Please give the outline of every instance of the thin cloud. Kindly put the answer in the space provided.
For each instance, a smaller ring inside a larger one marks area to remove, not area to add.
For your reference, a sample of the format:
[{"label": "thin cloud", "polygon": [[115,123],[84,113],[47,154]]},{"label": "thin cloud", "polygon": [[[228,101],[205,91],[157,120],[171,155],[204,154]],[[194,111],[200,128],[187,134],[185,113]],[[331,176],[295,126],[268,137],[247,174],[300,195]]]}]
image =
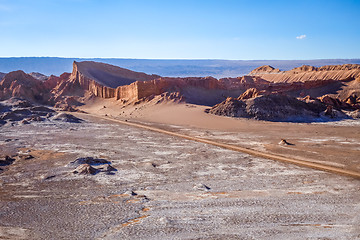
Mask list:
[{"label": "thin cloud", "polygon": [[295,38],[301,40],[306,38],[306,35],[304,33],[303,35],[298,36]]}]

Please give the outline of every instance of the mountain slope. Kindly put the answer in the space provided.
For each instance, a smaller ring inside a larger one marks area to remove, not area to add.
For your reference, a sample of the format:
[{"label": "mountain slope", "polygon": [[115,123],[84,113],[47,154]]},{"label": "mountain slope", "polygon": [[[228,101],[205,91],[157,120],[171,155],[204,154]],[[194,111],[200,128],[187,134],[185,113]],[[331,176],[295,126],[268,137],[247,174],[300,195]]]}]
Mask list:
[{"label": "mountain slope", "polygon": [[136,81],[147,81],[155,79],[161,77],[157,75],[149,75],[141,72],[137,72],[111,65],[99,62],[88,61],[78,62],[74,61],[73,66],[72,78],[79,78],[84,77],[93,80],[99,84],[103,86],[108,87],[115,88],[119,86],[128,85]]}]

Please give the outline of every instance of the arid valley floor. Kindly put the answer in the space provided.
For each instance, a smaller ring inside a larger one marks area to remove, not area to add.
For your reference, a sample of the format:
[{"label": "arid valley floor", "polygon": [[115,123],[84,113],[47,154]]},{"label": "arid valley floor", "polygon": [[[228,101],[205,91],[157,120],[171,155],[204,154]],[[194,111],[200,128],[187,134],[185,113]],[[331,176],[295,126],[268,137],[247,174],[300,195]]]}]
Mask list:
[{"label": "arid valley floor", "polygon": [[[24,157],[18,159],[0,177],[1,190],[0,239],[285,239],[360,239],[359,217],[360,213],[360,183],[358,179],[259,158],[209,145],[128,126],[84,114],[77,114],[86,121],[81,123],[53,122],[43,122],[27,125],[3,126],[0,135],[0,150],[9,154],[30,155],[34,158]],[[169,126],[190,135],[199,135],[217,140],[251,144],[257,149],[265,146],[255,139],[270,137],[243,132],[213,131],[177,125]],[[80,175],[72,173],[76,167],[69,163],[81,157],[91,157],[108,160],[116,170],[111,173],[101,172],[94,175]],[[320,133],[313,142],[319,150],[336,141],[342,141],[354,151],[359,152],[359,135],[348,137],[346,141],[340,136],[331,136],[326,141]],[[340,133],[350,128],[356,133],[360,133],[360,125],[340,126],[330,125]],[[268,123],[248,120],[250,125],[268,127]],[[278,128],[284,130],[290,123],[277,123]],[[302,143],[298,140],[294,146],[284,147],[283,153],[287,153],[287,148],[294,148]],[[304,128],[312,129],[312,124],[305,124]]]}]

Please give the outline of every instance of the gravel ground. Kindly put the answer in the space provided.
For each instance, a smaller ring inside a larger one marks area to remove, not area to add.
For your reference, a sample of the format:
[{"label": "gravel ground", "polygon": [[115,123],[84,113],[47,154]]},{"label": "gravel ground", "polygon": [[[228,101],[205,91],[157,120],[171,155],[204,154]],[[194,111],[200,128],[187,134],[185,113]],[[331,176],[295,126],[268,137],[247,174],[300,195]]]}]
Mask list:
[{"label": "gravel ground", "polygon": [[[19,159],[9,166],[0,166],[3,170],[0,174],[0,239],[189,239],[360,239],[360,180],[258,158],[208,145],[100,120],[89,119],[82,123],[45,122],[26,125],[6,125],[0,128],[0,150],[2,154],[19,153],[31,154],[34,158],[26,160]],[[112,176],[102,172],[95,175],[83,175],[73,174],[74,166],[68,164],[80,157],[94,157],[108,159],[117,170]]]}]

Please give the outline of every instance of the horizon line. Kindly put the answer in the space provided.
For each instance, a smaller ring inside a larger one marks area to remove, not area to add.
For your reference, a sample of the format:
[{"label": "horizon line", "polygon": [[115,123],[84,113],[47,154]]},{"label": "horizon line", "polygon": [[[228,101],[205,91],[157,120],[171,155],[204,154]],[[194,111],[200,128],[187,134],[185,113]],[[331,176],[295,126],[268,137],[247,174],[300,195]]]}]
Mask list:
[{"label": "horizon line", "polygon": [[326,60],[360,60],[360,56],[359,58],[325,58],[303,59],[234,59],[212,58],[137,58],[115,57],[73,57],[51,56],[0,56],[0,59],[21,58],[50,58],[71,59],[110,59],[137,60],[185,60],[183,61],[189,60],[204,61],[208,60],[229,61],[307,61]]}]

